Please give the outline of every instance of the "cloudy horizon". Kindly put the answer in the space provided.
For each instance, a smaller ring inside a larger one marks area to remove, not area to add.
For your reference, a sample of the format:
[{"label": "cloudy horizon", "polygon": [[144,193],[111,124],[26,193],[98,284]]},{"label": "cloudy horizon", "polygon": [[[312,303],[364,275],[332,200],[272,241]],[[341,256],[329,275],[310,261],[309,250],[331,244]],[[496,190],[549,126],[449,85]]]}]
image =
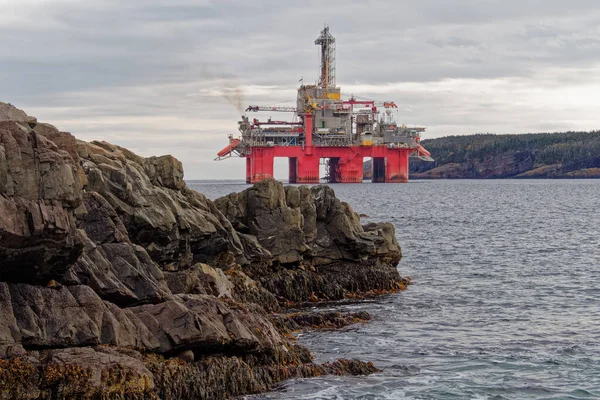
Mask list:
[{"label": "cloudy horizon", "polygon": [[[0,43],[4,50],[0,56],[0,101],[9,102],[45,122],[49,122],[83,140],[105,140],[128,148],[143,156],[171,154],[183,162],[187,179],[244,178],[244,160],[213,161],[217,151],[227,144],[227,134],[236,134],[240,110],[250,104],[294,105],[298,80],[315,81],[318,75],[318,47],[313,43],[326,22],[337,40],[337,82],[344,94],[397,102],[399,122],[428,127],[424,138],[477,133],[526,133],[600,129],[600,7],[596,1],[463,1],[423,0],[418,3],[406,1],[322,2],[241,1],[175,0],[166,5],[159,1],[0,0]],[[278,177],[287,172],[278,167]]]}]

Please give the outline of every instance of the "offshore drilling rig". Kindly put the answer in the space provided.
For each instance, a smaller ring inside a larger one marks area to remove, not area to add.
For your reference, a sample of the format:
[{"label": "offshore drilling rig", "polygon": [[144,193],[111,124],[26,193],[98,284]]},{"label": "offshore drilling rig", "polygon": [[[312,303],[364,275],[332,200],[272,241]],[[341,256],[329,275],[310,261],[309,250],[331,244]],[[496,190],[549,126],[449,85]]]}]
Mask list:
[{"label": "offshore drilling rig", "polygon": [[314,43],[320,46],[320,78],[316,85],[302,85],[298,88],[296,107],[270,106],[249,106],[245,113],[262,111],[292,113],[294,117],[292,121],[274,120],[261,121],[244,115],[239,123],[240,137],[229,136],[229,144],[217,154],[216,161],[236,155],[246,159],[246,183],[255,183],[263,179],[273,177],[274,157],[289,157],[289,183],[319,184],[319,167],[322,162],[326,165],[326,178],[329,183],[361,183],[363,179],[363,158],[372,157],[373,175],[372,181],[389,183],[408,182],[410,156],[433,162],[429,152],[420,145],[420,135],[426,128],[400,126],[395,122],[392,111],[398,107],[393,101],[378,102],[371,100],[357,100],[354,96],[342,101],[340,88],[335,85],[335,40],[326,25]]}]

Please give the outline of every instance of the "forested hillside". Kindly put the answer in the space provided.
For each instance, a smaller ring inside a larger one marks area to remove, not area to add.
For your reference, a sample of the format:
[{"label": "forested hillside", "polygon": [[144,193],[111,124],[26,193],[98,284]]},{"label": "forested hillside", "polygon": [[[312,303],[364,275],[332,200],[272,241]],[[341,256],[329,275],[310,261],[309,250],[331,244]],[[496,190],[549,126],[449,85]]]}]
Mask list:
[{"label": "forested hillside", "polygon": [[509,178],[513,177],[526,178],[577,178],[600,177],[600,130],[591,132],[576,132],[537,134],[504,135],[482,134],[462,136],[450,136],[422,141],[423,146],[430,151],[436,162],[425,162],[414,159],[411,163],[411,178]]}]

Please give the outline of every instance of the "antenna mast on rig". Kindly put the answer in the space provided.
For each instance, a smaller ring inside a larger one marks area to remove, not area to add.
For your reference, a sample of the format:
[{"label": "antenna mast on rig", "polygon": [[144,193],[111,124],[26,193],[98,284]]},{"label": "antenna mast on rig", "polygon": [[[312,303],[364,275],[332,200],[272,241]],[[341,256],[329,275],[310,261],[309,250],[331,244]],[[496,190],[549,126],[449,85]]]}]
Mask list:
[{"label": "antenna mast on rig", "polygon": [[320,36],[315,40],[315,44],[321,46],[321,74],[319,82],[319,86],[327,92],[329,88],[335,88],[335,39],[329,31],[329,28],[326,24],[324,28],[321,32]]}]

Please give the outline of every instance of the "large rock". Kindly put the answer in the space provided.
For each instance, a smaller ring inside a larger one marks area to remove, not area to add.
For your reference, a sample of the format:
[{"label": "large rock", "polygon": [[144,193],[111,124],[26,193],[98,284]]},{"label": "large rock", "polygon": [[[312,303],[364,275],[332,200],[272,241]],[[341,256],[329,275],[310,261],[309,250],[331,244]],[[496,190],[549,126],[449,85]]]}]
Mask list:
[{"label": "large rock", "polygon": [[11,121],[2,121],[0,127],[0,279],[4,281],[41,283],[60,278],[79,256],[83,248],[82,236],[77,230],[74,217],[74,210],[80,206],[82,198],[75,176],[78,167],[66,151],[60,149],[52,142],[35,132],[27,125]]},{"label": "large rock", "polygon": [[136,351],[125,349],[115,349],[100,346],[92,348],[73,348],[31,352],[26,358],[13,358],[0,361],[2,368],[0,380],[0,399],[92,399],[115,398],[156,399],[155,391],[154,376],[146,366],[142,354]]},{"label": "large rock", "polygon": [[214,400],[230,398],[271,389],[281,380],[293,377],[304,378],[328,374],[343,375],[362,375],[380,371],[371,363],[366,363],[355,360],[339,360],[319,365],[311,363],[307,353],[297,346],[283,353],[278,365],[260,365],[256,359],[239,357],[209,356],[195,362],[187,362],[179,360],[166,360],[162,357],[145,355],[133,350],[98,347],[75,348],[33,352],[26,358],[15,358],[0,361],[1,371],[0,397],[4,399],[161,399],[169,400],[182,399]]},{"label": "large rock", "polygon": [[25,351],[21,343],[21,333],[16,318],[8,285],[0,281],[0,358],[25,354]]},{"label": "large rock", "polygon": [[376,290],[395,290],[404,286],[396,267],[401,258],[401,251],[396,239],[393,225],[384,223],[361,226],[359,216],[348,204],[337,199],[333,190],[327,186],[317,186],[310,188],[305,186],[284,188],[282,184],[274,180],[264,180],[243,192],[226,196],[216,200],[215,204],[236,228],[256,237],[259,246],[264,247],[274,258],[274,262],[256,262],[244,269],[251,277],[260,282],[267,290],[276,295],[281,302],[301,302],[317,299],[329,300],[345,298],[349,293],[365,292]]},{"label": "large rock", "polygon": [[250,277],[239,267],[230,269],[225,273],[221,269],[212,267],[206,264],[197,264],[191,268],[175,272],[165,272],[165,277],[170,290],[175,294],[206,294],[228,300],[232,299],[240,303],[253,303],[258,304],[267,311],[276,312],[280,312],[281,310],[276,298],[273,293],[267,290],[258,282]]},{"label": "large rock", "polygon": [[188,269],[175,272],[166,272],[165,274],[168,285],[171,291],[176,294],[209,294],[218,297],[223,297],[232,298],[232,292],[235,287],[221,269],[211,267],[210,265],[200,263]]},{"label": "large rock", "polygon": [[83,254],[69,271],[63,280],[64,284],[83,284],[91,286],[101,297],[119,305],[130,305],[144,303],[156,303],[167,299],[171,294],[165,282],[163,273],[149,256],[145,249],[130,242],[127,231],[116,212],[112,207],[102,196],[95,192],[90,192],[83,195],[87,212],[79,217],[78,227],[87,234],[86,248]]},{"label": "large rock", "polygon": [[236,262],[246,263],[242,245],[236,232],[211,202],[201,195],[186,188],[182,178],[183,174],[180,162],[169,156],[144,159],[124,149],[104,142],[85,143],[80,141],[78,149],[88,181],[87,189],[97,192],[105,198],[116,211],[126,227],[131,241],[145,248],[153,260],[159,264],[164,270],[173,271],[186,268],[198,262],[208,263],[225,268]]},{"label": "large rock", "polygon": [[230,221],[233,226],[256,237],[260,245],[269,251],[276,261],[283,264],[323,264],[340,260],[351,262],[359,262],[374,258],[386,258],[396,265],[401,257],[400,248],[394,236],[394,229],[392,225],[382,225],[379,230],[372,227],[366,230],[360,223],[360,218],[348,204],[337,199],[333,190],[327,186],[317,186],[310,188],[305,186],[284,188],[282,184],[272,179],[264,180],[241,193],[228,195],[215,201],[216,206]]},{"label": "large rock", "polygon": [[275,348],[284,346],[285,342],[272,324],[261,311],[247,312],[247,309],[232,307],[224,302],[207,295],[180,295],[173,300],[155,305],[148,305],[131,308],[132,312],[139,318],[160,342],[160,352],[166,354],[176,354],[186,350],[192,350],[198,355],[231,351],[246,351],[273,352]]},{"label": "large rock", "polygon": [[[56,369],[58,373],[55,378],[62,393],[66,397],[92,397],[101,398],[110,393],[120,392],[132,397],[137,396],[151,396],[155,387],[152,373],[144,365],[142,355],[134,351],[117,351],[107,348],[98,347],[94,348],[72,348],[51,351],[46,362],[46,371]],[[73,372],[72,382],[68,382],[69,372]],[[61,368],[61,366],[69,366],[69,368]]]},{"label": "large rock", "polygon": [[239,194],[235,193],[215,201],[216,206],[229,220],[236,229],[243,233],[254,236],[262,247],[266,248],[276,261],[283,263],[291,263],[298,262],[307,251],[311,250],[306,244],[303,232],[302,214],[298,208],[291,208],[286,203],[286,196],[283,186],[272,180],[265,180]]}]

